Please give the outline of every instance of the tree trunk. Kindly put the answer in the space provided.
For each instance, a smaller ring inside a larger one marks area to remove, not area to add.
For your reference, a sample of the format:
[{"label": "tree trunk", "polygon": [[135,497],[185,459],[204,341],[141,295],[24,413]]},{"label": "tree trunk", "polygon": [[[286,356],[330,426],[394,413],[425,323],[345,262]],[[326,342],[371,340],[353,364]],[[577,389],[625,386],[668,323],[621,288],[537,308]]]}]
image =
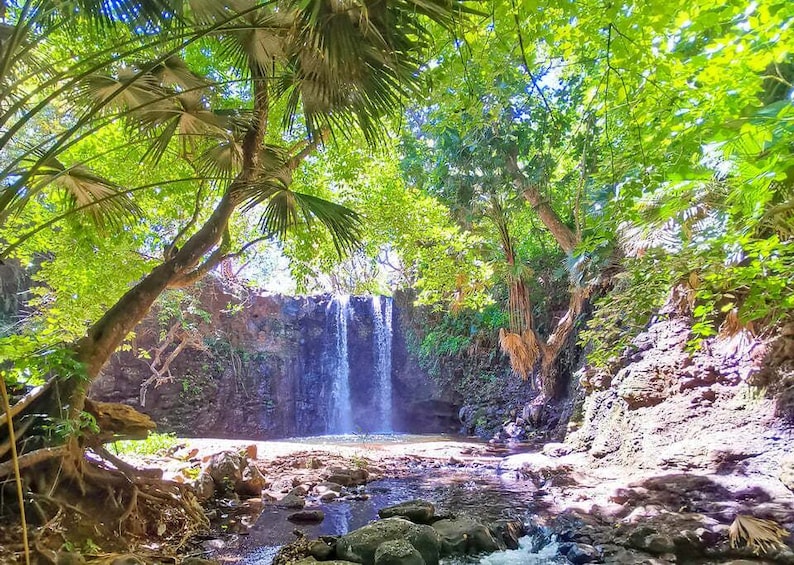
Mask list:
[{"label": "tree trunk", "polygon": [[124,295],[90,328],[85,336],[76,342],[74,348],[77,360],[85,364],[88,379],[81,381],[73,377],[67,387],[70,416],[75,417],[84,409],[85,398],[89,385],[98,375],[105,363],[126,337],[146,315],[152,305],[169,284],[195,267],[204,255],[217,244],[236,206],[233,185],[224,195],[207,221],[172,257],[156,267]]},{"label": "tree trunk", "polygon": [[[547,339],[542,339],[533,328],[529,328],[535,341],[539,350],[541,389],[546,398],[553,398],[559,395],[561,386],[554,370],[554,366],[562,350],[572,333],[577,320],[591,291],[589,287],[575,287],[571,289],[568,309]],[[507,157],[507,167],[513,178],[513,184],[530,204],[560,247],[568,256],[572,255],[580,239],[578,235],[564,223],[556,212],[548,203],[540,192],[539,187],[528,180],[518,165],[517,152],[514,152]]]}]

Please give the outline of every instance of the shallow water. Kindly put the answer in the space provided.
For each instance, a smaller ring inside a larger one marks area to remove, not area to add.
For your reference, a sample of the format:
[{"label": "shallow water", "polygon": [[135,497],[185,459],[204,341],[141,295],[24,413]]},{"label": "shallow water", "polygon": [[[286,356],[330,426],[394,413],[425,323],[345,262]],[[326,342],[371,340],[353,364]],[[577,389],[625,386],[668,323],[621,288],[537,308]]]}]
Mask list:
[{"label": "shallow water", "polygon": [[[307,508],[321,508],[326,515],[322,524],[299,527],[310,537],[325,535],[341,535],[358,528],[377,518],[378,509],[404,501],[419,498],[434,502],[437,515],[467,515],[485,522],[505,518],[526,520],[532,515],[533,503],[532,494],[510,474],[499,475],[491,469],[463,469],[455,467],[445,467],[440,469],[424,469],[407,478],[378,480],[354,490],[360,497],[326,503],[307,504]],[[297,527],[286,519],[294,511],[267,506],[234,551],[227,555],[217,555],[216,558],[226,558],[242,565],[269,565],[280,546],[295,539],[293,532]],[[522,549],[494,554],[491,561],[463,560],[444,562],[449,564],[484,563],[491,565],[507,565],[536,562],[528,560],[536,552],[538,543],[528,538],[522,541]],[[544,559],[536,563],[552,563],[545,557],[538,557]]]}]

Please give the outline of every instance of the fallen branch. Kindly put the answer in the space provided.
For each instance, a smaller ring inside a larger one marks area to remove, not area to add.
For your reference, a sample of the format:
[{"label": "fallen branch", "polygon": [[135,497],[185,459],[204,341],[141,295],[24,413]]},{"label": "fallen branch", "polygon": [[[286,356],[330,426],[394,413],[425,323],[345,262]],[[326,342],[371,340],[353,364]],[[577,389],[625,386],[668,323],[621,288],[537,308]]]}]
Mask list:
[{"label": "fallen branch", "polygon": [[29,405],[43,394],[51,386],[55,379],[51,379],[43,385],[33,388],[20,399],[17,403],[10,407],[7,414],[4,412],[0,417],[0,426],[5,425],[9,413],[12,419],[25,409]]},{"label": "fallen branch", "polygon": [[[68,449],[66,445],[62,446],[43,448],[19,456],[18,460],[19,470],[24,469],[48,460],[59,457],[68,453]],[[14,472],[13,461],[6,461],[0,465],[0,478],[4,478],[10,475]]]}]

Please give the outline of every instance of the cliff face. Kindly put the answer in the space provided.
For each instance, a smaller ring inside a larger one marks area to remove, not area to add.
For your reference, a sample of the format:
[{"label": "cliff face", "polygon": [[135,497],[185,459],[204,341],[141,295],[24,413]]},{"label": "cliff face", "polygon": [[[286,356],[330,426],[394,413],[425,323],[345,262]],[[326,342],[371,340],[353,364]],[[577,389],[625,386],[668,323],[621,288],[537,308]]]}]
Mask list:
[{"label": "cliff face", "polygon": [[794,327],[785,328],[774,341],[757,338],[743,331],[727,336],[706,340],[698,351],[692,352],[688,346],[691,335],[691,318],[671,311],[662,311],[657,320],[638,336],[614,367],[601,371],[582,369],[578,375],[586,396],[576,430],[567,441],[580,450],[585,450],[605,463],[644,468],[682,469],[706,469],[729,472],[737,468],[747,472],[762,470],[776,472],[792,452],[791,435],[794,430],[790,398],[794,385]]},{"label": "cliff face", "polygon": [[[457,405],[453,397],[440,391],[410,358],[405,342],[401,312],[383,297],[352,297],[342,303],[328,295],[308,297],[248,296],[243,300],[212,285],[202,293],[201,304],[210,317],[206,324],[204,346],[185,349],[171,364],[171,379],[147,386],[142,403],[141,385],[152,376],[150,360],[139,357],[141,349],[150,351],[161,338],[162,329],[154,312],[138,329],[132,351],[118,352],[90,392],[94,398],[128,404],[152,416],[162,430],[192,436],[237,437],[263,439],[343,432],[365,433],[381,431],[396,431],[417,433],[457,431]],[[345,411],[349,419],[345,425],[339,421]],[[346,391],[341,390],[346,365]],[[340,345],[348,354],[340,360]]]}]

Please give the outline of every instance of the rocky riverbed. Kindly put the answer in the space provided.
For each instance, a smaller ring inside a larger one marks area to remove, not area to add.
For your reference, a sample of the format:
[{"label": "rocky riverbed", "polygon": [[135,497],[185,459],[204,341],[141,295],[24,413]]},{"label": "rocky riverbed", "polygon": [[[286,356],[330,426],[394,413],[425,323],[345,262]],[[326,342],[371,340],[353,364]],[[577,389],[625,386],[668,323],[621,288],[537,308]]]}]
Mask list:
[{"label": "rocky riverbed", "polygon": [[[190,555],[223,563],[270,563],[280,547],[290,543],[289,552],[282,552],[275,563],[326,561],[402,565],[441,563],[529,564],[534,563],[794,563],[790,534],[781,545],[755,552],[744,544],[732,548],[728,527],[738,515],[771,520],[790,532],[794,529],[794,495],[785,485],[790,468],[778,476],[704,469],[690,471],[628,468],[608,465],[561,443],[510,449],[493,445],[445,438],[369,438],[347,441],[262,442],[187,440],[164,463],[167,477],[196,484],[212,519],[213,531],[194,542]],[[420,498],[411,512],[387,510],[390,506]]]}]

